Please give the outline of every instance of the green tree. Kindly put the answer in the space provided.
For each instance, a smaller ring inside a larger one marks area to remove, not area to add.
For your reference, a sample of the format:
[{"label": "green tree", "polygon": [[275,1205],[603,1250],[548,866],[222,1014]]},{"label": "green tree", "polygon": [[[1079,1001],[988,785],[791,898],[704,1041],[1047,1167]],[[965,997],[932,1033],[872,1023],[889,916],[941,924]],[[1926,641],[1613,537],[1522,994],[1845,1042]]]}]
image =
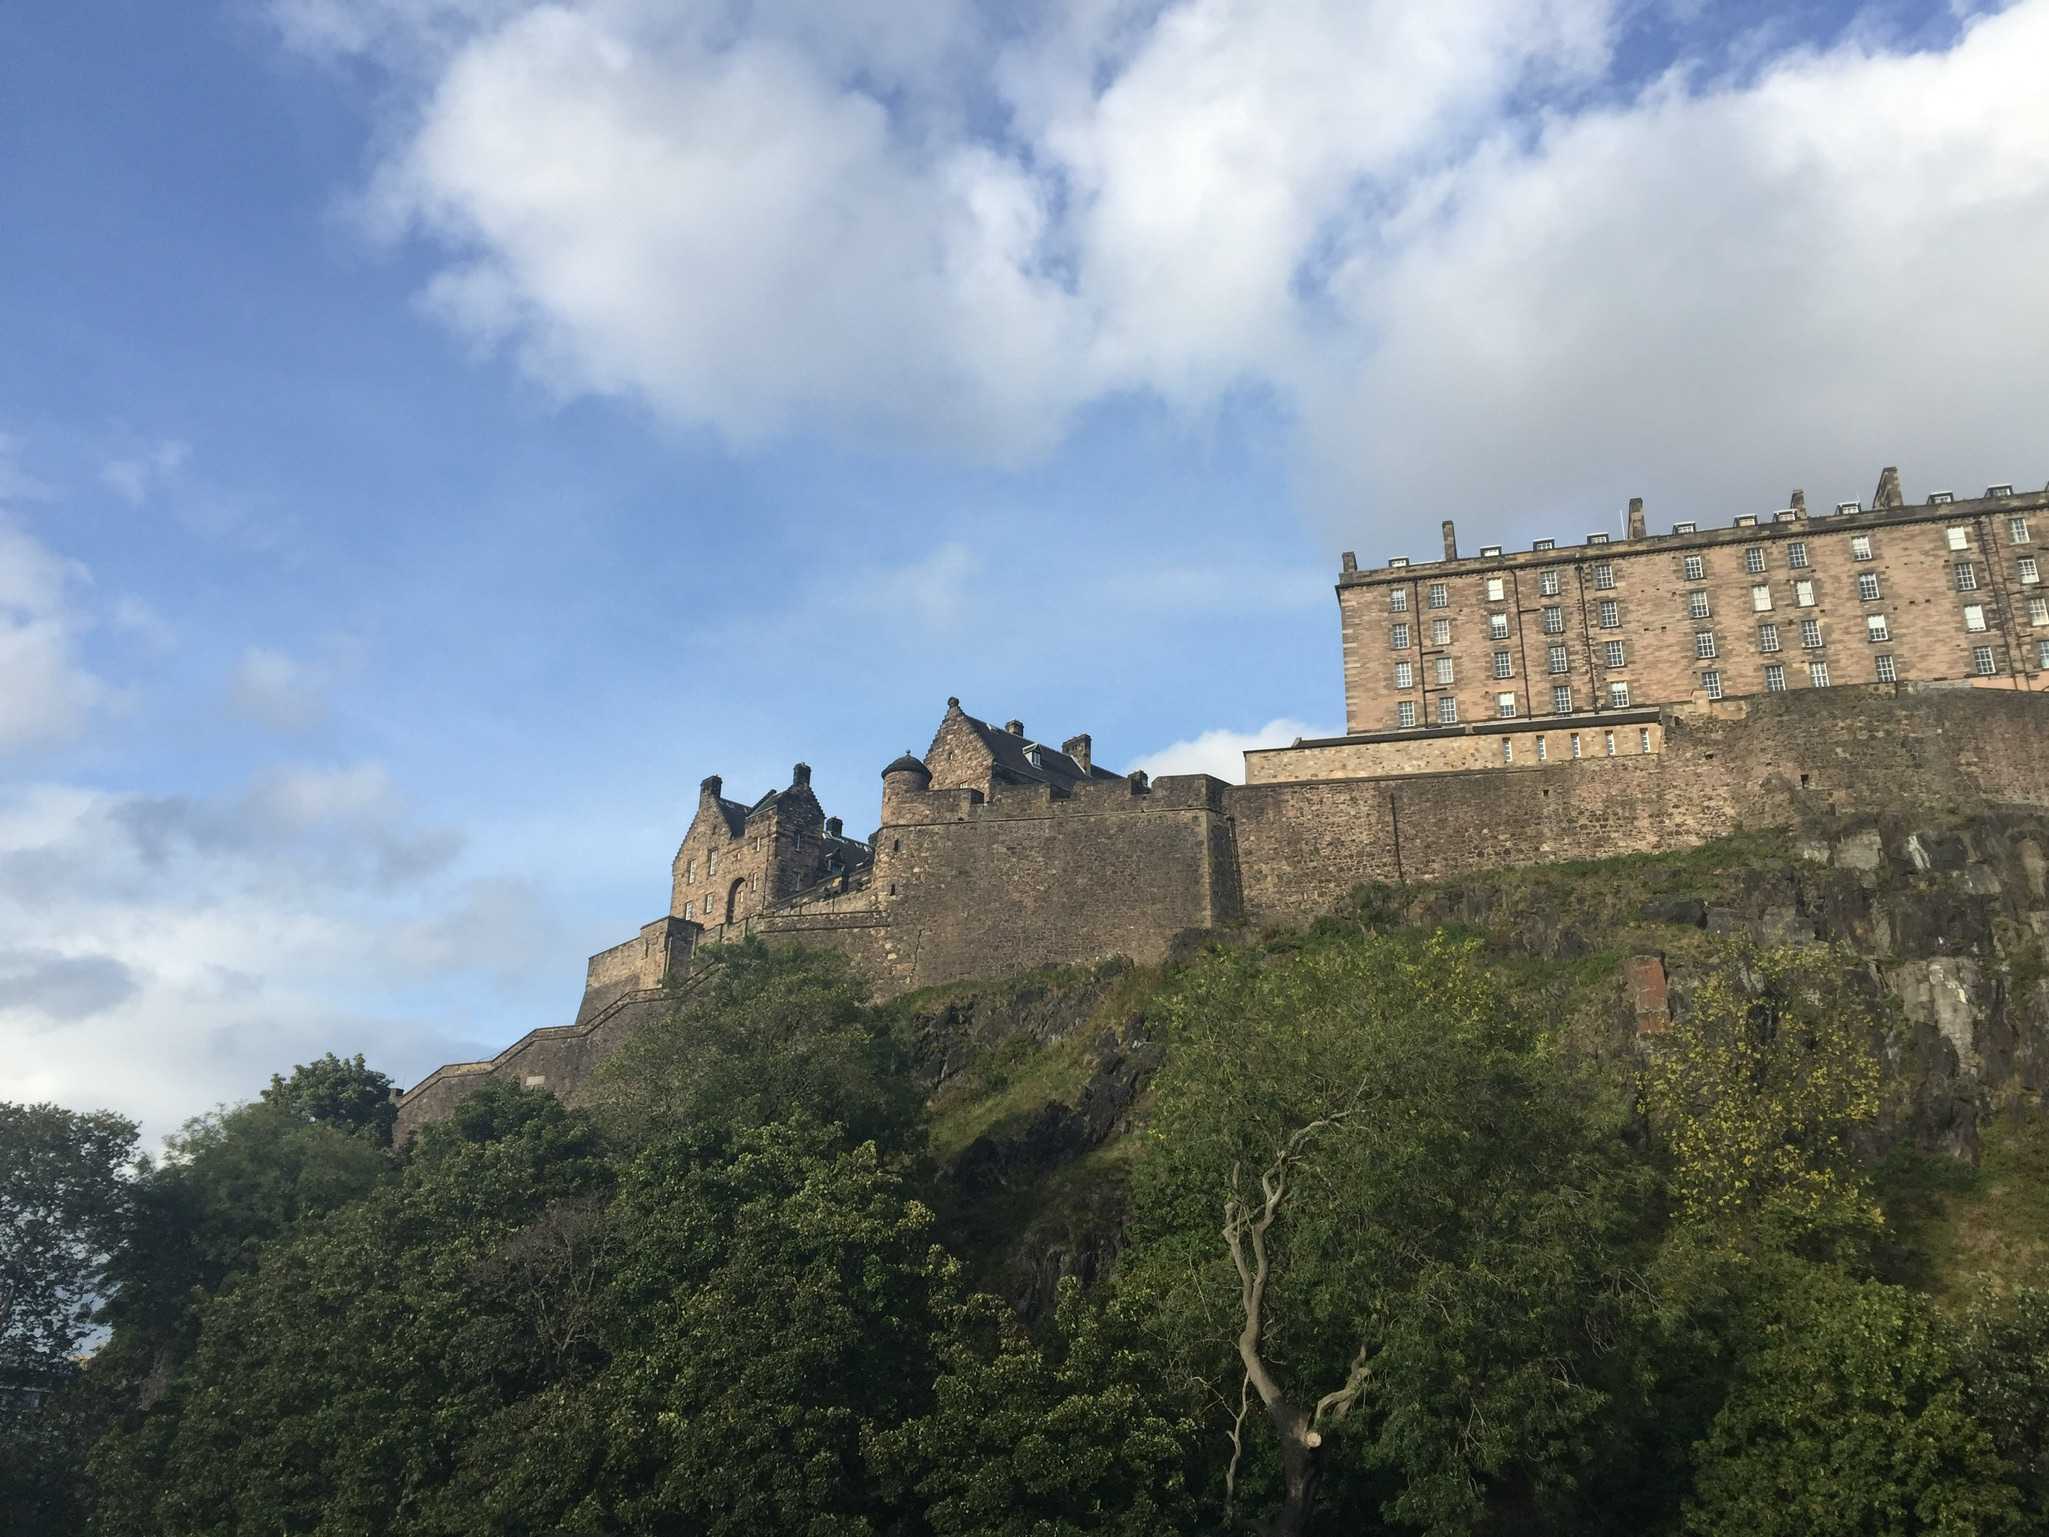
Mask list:
[{"label": "green tree", "polygon": [[2031,1529],[2049,1528],[2049,1288],[2025,1287],[2011,1295],[1982,1301],[1968,1314],[1959,1359],[1973,1416],[1985,1427],[2000,1455],[2013,1467]]},{"label": "green tree", "polygon": [[279,1107],[307,1121],[364,1134],[381,1146],[390,1146],[396,1119],[391,1080],[384,1074],[367,1067],[362,1054],[343,1060],[330,1051],[314,1062],[297,1066],[289,1078],[274,1074],[261,1096],[262,1102]]}]

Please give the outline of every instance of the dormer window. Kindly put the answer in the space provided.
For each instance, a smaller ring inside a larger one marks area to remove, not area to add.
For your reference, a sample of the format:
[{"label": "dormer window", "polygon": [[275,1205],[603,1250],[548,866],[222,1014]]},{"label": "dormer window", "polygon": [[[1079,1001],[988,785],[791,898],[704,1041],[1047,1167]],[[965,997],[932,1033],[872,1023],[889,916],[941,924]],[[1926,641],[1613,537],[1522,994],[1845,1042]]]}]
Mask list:
[{"label": "dormer window", "polygon": [[1039,769],[1043,767],[1041,750],[1037,744],[1030,744],[1024,750],[1024,755],[1029,765],[1035,769]]}]

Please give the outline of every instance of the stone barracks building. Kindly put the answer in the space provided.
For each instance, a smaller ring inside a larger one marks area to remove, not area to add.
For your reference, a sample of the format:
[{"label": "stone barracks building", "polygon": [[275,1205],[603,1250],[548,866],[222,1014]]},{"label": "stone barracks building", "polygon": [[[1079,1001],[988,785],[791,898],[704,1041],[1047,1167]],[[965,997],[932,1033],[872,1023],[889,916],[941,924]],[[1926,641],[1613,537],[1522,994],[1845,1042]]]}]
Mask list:
[{"label": "stone barracks building", "polygon": [[612,1045],[660,1011],[702,947],[751,936],[845,951],[884,993],[1116,954],[1152,962],[1189,931],[1310,920],[1362,881],[1433,879],[1479,868],[1682,848],[1742,828],[1792,826],[1811,816],[1929,806],[2049,808],[2049,608],[2035,538],[2049,539],[2049,494],[1999,485],[1964,501],[1942,491],[1911,507],[1888,468],[1872,503],[1811,514],[1797,491],[1778,513],[1651,535],[1634,500],[1623,532],[1462,558],[1446,521],[1443,560],[1362,570],[1348,552],[1337,583],[1348,735],[1246,753],[1246,783],[1117,773],[1095,763],[1090,735],[1040,741],[1017,719],[995,727],[950,700],[924,757],[901,756],[881,770],[880,825],[863,841],[823,810],[800,763],[787,786],[743,804],[708,777],[672,865],[670,912],[591,960],[575,1022],[531,1033],[489,1061],[446,1065],[399,1099],[402,1136],[495,1076],[568,1094]]}]

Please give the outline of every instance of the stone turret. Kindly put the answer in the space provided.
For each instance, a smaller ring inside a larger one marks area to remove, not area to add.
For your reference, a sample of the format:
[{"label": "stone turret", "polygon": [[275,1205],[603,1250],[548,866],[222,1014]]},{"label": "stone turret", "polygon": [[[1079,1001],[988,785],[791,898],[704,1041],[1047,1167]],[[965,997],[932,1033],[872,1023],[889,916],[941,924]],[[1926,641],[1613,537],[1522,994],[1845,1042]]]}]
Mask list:
[{"label": "stone turret", "polygon": [[882,822],[887,825],[899,819],[898,813],[903,797],[922,793],[929,788],[932,776],[924,762],[907,750],[883,769]]}]

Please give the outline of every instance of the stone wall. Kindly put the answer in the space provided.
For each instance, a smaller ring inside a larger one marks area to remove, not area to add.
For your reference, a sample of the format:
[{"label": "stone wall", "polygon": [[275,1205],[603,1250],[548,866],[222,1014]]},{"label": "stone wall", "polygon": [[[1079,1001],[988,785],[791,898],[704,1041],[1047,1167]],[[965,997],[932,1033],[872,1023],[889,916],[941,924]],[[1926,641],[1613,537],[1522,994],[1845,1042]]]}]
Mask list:
[{"label": "stone wall", "polygon": [[1247,783],[1268,783],[1535,768],[1577,759],[1657,752],[1663,748],[1663,715],[1656,709],[1543,719],[1493,720],[1448,730],[1307,741],[1292,747],[1248,750],[1244,756]]}]

